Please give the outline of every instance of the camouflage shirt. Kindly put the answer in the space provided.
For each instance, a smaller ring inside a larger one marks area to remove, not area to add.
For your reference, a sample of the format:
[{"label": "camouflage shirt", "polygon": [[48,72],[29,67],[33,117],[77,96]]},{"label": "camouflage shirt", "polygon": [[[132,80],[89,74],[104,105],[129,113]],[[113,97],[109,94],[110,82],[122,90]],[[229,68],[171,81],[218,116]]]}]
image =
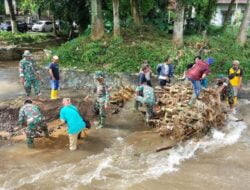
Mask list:
[{"label": "camouflage shirt", "polygon": [[43,118],[44,120],[44,117],[41,112],[39,107],[35,105],[31,104],[26,104],[20,109],[19,114],[18,125],[21,126],[22,126],[26,121],[28,125],[32,123],[37,124],[35,123],[39,123]]},{"label": "camouflage shirt", "polygon": [[19,69],[20,77],[24,77],[25,80],[33,80],[37,78],[36,75],[36,73],[38,73],[36,66],[36,63],[32,60],[28,60],[24,58],[20,61],[19,65]]},{"label": "camouflage shirt", "polygon": [[97,99],[103,99],[103,101],[108,102],[109,98],[109,94],[107,86],[104,81],[104,83],[97,82],[96,85],[96,91],[95,89],[96,93]]},{"label": "camouflage shirt", "polygon": [[138,91],[142,91],[143,92],[143,96],[138,96],[137,95],[136,100],[146,104],[151,104],[151,105],[155,104],[156,100],[155,98],[154,89],[152,87],[145,85],[140,85],[142,86],[138,86],[136,89],[137,93]]}]

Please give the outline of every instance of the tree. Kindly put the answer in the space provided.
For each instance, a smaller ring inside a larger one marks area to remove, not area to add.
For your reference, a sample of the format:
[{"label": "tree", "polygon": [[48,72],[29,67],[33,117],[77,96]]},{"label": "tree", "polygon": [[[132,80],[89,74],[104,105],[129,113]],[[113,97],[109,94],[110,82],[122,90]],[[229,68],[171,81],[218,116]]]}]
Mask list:
[{"label": "tree", "polygon": [[10,17],[11,21],[12,33],[16,33],[18,32],[17,27],[16,18],[13,4],[12,0],[7,0],[8,5],[9,9]]},{"label": "tree", "polygon": [[140,25],[141,24],[141,20],[139,10],[139,4],[138,0],[130,0],[131,7],[131,11],[134,23],[137,25]]},{"label": "tree", "polygon": [[231,0],[230,4],[227,11],[223,22],[222,31],[225,31],[226,28],[229,23],[230,19],[230,17],[232,10],[234,3],[235,5],[235,0]]},{"label": "tree", "polygon": [[0,15],[5,13],[4,0],[0,0]]},{"label": "tree", "polygon": [[91,0],[91,37],[93,40],[97,40],[101,39],[104,35],[104,27],[102,15],[102,9],[101,0]]},{"label": "tree", "polygon": [[216,8],[217,0],[208,0],[208,4],[204,13],[205,22],[206,26],[209,26],[211,20],[215,10],[216,10]]},{"label": "tree", "polygon": [[113,0],[113,14],[114,22],[114,26],[113,30],[115,38],[117,36],[120,36],[120,23],[119,12],[119,8],[120,0]]},{"label": "tree", "polygon": [[176,0],[176,8],[174,24],[173,35],[173,42],[177,47],[181,47],[183,44],[183,34],[184,18],[184,14],[185,6],[183,1],[181,0]]},{"label": "tree", "polygon": [[248,27],[250,20],[250,0],[247,1],[247,6],[244,14],[242,24],[241,22],[240,30],[237,37],[237,42],[240,44],[238,45],[244,46],[247,40],[247,35]]}]

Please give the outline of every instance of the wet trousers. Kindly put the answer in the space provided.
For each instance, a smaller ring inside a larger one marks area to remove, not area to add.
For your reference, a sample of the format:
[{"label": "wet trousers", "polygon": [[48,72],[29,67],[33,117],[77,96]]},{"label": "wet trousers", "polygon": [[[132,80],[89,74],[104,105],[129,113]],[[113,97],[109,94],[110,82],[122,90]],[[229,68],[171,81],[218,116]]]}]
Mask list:
[{"label": "wet trousers", "polygon": [[40,94],[40,81],[36,79],[32,79],[28,80],[25,79],[24,88],[27,96],[30,96],[31,94],[31,90],[32,86],[33,86],[35,93],[36,96]]},{"label": "wet trousers", "polygon": [[27,128],[25,132],[26,132],[26,142],[28,147],[33,148],[34,146],[34,138],[38,137],[37,136],[37,132],[39,131],[43,131],[44,132],[46,137],[50,136],[49,135],[47,126],[45,122],[43,121],[36,121],[38,122],[34,121],[36,122],[29,123]]}]

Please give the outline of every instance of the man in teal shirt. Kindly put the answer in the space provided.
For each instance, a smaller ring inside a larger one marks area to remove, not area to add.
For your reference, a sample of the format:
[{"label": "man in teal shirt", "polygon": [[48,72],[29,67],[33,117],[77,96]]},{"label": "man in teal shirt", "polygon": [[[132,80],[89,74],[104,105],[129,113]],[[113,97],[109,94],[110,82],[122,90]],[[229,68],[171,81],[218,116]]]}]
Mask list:
[{"label": "man in teal shirt", "polygon": [[70,98],[64,98],[62,102],[63,106],[60,111],[60,120],[64,123],[66,123],[68,127],[69,141],[69,149],[72,150],[76,150],[77,146],[77,139],[80,132],[85,128],[86,128],[86,124],[83,120],[78,110],[75,106],[71,104],[71,102]]},{"label": "man in teal shirt", "polygon": [[137,100],[135,101],[141,102],[141,103],[146,105],[147,110],[146,111],[146,121],[147,121],[152,118],[152,117],[154,114],[154,105],[156,104],[156,100],[154,92],[154,89],[150,86],[148,86],[146,81],[144,81],[142,85],[136,88],[137,93],[138,92],[141,91],[143,92],[142,96],[137,95],[135,99]]}]

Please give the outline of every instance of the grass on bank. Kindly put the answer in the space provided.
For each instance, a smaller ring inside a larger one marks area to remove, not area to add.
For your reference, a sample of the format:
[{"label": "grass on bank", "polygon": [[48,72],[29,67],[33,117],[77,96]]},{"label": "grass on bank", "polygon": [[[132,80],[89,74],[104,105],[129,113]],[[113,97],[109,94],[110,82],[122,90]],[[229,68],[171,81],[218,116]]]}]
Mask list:
[{"label": "grass on bank", "polygon": [[184,47],[180,49],[174,47],[171,42],[171,35],[165,33],[151,27],[145,27],[142,29],[127,29],[123,31],[122,38],[114,38],[111,36],[107,36],[103,39],[99,41],[91,41],[89,35],[84,35],[62,45],[52,52],[59,55],[61,62],[61,66],[67,68],[82,69],[88,72],[92,72],[96,70],[103,70],[110,73],[117,72],[138,72],[143,60],[148,60],[154,70],[157,64],[163,62],[164,58],[168,55],[175,59],[178,58],[175,62],[176,66],[176,73],[181,74],[186,69],[186,65],[192,63],[194,56],[198,55],[200,48],[205,47],[201,54],[203,58],[214,57],[216,61],[212,66],[213,76],[219,73],[226,74],[228,69],[234,59],[238,59],[241,63],[241,67],[244,68],[245,78],[250,79],[250,67],[249,60],[250,54],[249,41],[244,48],[239,46],[235,43],[237,29],[230,29],[224,33],[217,32],[209,35],[204,39],[202,35],[189,35],[184,37]]},{"label": "grass on bank", "polygon": [[22,33],[12,34],[11,32],[5,31],[0,31],[0,41],[2,42],[6,42],[4,43],[9,44],[20,45],[26,43],[37,43],[42,42],[47,39],[51,37],[51,34],[41,33]]}]

